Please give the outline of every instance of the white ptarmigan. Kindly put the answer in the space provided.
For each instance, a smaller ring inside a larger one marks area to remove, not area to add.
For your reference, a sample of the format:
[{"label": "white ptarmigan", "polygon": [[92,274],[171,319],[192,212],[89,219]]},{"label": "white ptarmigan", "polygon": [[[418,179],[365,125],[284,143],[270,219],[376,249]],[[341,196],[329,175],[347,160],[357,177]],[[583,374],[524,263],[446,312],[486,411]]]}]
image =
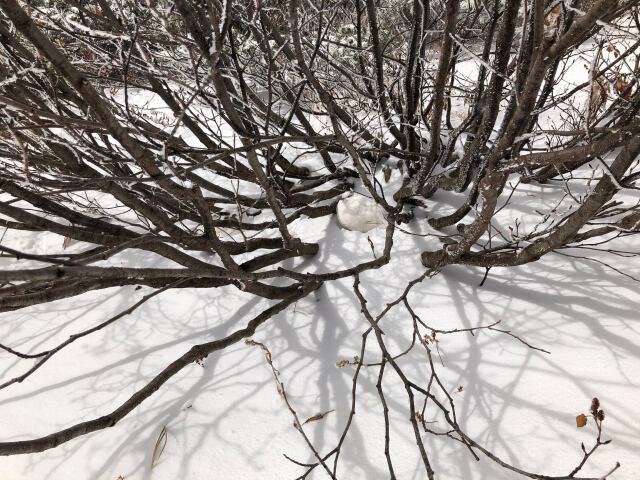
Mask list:
[{"label": "white ptarmigan", "polygon": [[345,229],[365,233],[379,226],[386,225],[386,220],[384,215],[384,211],[374,200],[364,196],[355,194],[350,195],[342,198],[337,205],[337,218],[339,226]]}]

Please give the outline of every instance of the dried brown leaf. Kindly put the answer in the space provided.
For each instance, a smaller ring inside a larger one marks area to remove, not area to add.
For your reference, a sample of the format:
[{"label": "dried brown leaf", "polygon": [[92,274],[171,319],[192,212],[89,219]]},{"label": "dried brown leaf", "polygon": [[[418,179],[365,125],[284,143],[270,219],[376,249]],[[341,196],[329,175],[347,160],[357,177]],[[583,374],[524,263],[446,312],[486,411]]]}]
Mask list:
[{"label": "dried brown leaf", "polygon": [[374,259],[377,259],[375,252],[375,247],[370,237],[368,236],[367,235],[367,239],[369,243]]},{"label": "dried brown leaf", "polygon": [[587,417],[583,414],[579,414],[581,415],[576,416],[576,423],[578,428],[584,427],[587,423]]},{"label": "dried brown leaf", "polygon": [[327,411],[313,416],[304,421],[303,424],[304,425],[311,422],[317,421],[323,418],[328,414],[334,411],[333,409],[328,411]]}]

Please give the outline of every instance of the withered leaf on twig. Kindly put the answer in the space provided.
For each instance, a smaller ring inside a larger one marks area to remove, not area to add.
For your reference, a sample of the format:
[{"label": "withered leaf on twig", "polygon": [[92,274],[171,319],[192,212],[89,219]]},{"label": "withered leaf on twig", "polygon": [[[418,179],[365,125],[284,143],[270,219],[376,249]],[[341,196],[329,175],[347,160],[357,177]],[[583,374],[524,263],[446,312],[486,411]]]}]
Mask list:
[{"label": "withered leaf on twig", "polygon": [[336,367],[341,368],[348,365],[357,365],[359,362],[359,356],[355,354],[353,361],[352,361],[345,359],[341,360],[336,363]]},{"label": "withered leaf on twig", "polygon": [[368,236],[367,235],[367,239],[369,243],[374,259],[377,259],[375,252],[375,247],[370,237]]},{"label": "withered leaf on twig", "polygon": [[303,425],[312,422],[319,420],[323,418],[328,414],[334,411],[333,409],[328,411],[327,411],[313,416],[308,418],[308,419],[303,422]]},{"label": "withered leaf on twig", "polygon": [[390,179],[392,171],[390,167],[385,167],[384,169],[383,167],[383,172],[385,183],[388,183]]}]

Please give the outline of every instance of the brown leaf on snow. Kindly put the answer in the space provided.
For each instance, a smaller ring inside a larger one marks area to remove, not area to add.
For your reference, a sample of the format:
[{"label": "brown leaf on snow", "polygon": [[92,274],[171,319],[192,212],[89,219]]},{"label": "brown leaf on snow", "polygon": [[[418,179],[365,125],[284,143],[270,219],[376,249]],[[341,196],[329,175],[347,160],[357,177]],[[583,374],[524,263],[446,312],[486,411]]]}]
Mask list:
[{"label": "brown leaf on snow", "polygon": [[587,423],[587,417],[583,414],[579,414],[581,415],[576,416],[576,423],[578,428],[584,427]]}]

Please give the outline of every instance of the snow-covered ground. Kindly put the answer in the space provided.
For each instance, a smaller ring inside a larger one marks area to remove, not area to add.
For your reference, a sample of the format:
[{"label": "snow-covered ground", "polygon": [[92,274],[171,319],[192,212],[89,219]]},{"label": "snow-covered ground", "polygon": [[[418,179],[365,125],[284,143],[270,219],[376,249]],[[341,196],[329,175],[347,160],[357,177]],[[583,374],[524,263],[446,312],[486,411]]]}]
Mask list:
[{"label": "snow-covered ground", "polygon": [[[594,262],[552,254],[531,266],[492,270],[484,286],[478,287],[485,271],[453,266],[413,289],[409,301],[426,323],[442,329],[467,328],[495,322],[551,354],[532,350],[505,334],[487,331],[442,336],[440,373],[456,403],[461,424],[477,440],[522,468],[554,475],[567,474],[581,458],[580,443],[590,446],[596,435],[592,424],[577,430],[574,416],[588,410],[592,397],[598,396],[605,411],[604,436],[614,441],[599,450],[583,473],[602,476],[619,460],[622,465],[613,478],[634,480],[640,470],[640,414],[640,295],[637,282]],[[2,479],[155,479],[294,479],[305,470],[284,458],[283,453],[300,462],[314,461],[279,394],[261,349],[241,343],[184,370],[115,427],[80,438],[43,453],[0,459]],[[93,336],[75,343],[24,383],[0,392],[0,430],[3,441],[36,437],[111,411],[192,344],[219,338],[242,325],[267,303],[231,287],[222,289],[169,291],[159,295],[129,316]],[[293,407],[302,419],[333,409],[324,419],[305,425],[316,448],[325,453],[335,445],[350,407],[353,366],[335,366],[359,353],[362,332],[368,327],[352,290],[352,279],[330,282],[260,328],[254,338],[269,347]],[[103,291],[0,315],[0,335],[4,343],[23,350],[40,350],[133,304],[150,290],[130,288]],[[338,479],[388,479],[383,453],[384,425],[376,389],[377,367],[362,370],[356,415],[341,456]],[[320,253],[305,264],[305,270],[326,270],[373,258],[367,235],[377,250],[382,249],[384,230],[379,228],[364,234],[339,228],[335,217],[295,222],[294,229],[304,240],[320,242]],[[362,289],[375,313],[423,271],[418,255],[427,245],[425,238],[398,232],[390,265],[362,275]],[[519,478],[482,457],[477,463],[463,445],[445,438],[427,437],[426,444],[439,479],[454,480]],[[404,392],[390,377],[385,386],[391,414],[391,450],[398,479],[423,478],[408,417]],[[410,322],[400,309],[381,323],[389,344],[399,352],[410,343]],[[9,232],[2,243],[30,251],[46,241],[58,242],[60,237],[31,237]],[[154,468],[150,468],[154,445],[163,425],[168,431],[167,447]],[[640,278],[640,265],[609,254],[606,261]],[[3,380],[25,368],[3,353],[0,359]],[[424,358],[416,349],[414,374]],[[327,477],[319,468],[309,478]]]},{"label": "snow-covered ground", "polygon": [[[438,337],[439,373],[456,404],[460,425],[481,444],[520,468],[550,475],[567,475],[581,459],[580,443],[589,448],[597,436],[593,423],[576,429],[575,415],[588,412],[592,397],[597,396],[606,414],[603,437],[614,441],[598,450],[581,474],[598,477],[621,463],[612,479],[639,480],[640,465],[640,283],[640,262],[602,252],[578,250],[549,254],[540,261],[520,268],[493,268],[481,288],[484,269],[452,266],[414,288],[409,297],[413,309],[431,327],[449,330],[485,326],[501,320],[499,327],[550,353],[533,350],[509,335],[487,330]],[[0,478],[13,480],[68,479],[115,480],[294,479],[306,471],[283,456],[305,463],[314,461],[279,393],[262,349],[239,343],[183,370],[113,428],[84,436],[44,453],[0,458]],[[218,339],[239,328],[270,303],[231,287],[167,291],[102,331],[72,344],[25,382],[0,391],[0,442],[38,437],[110,412],[193,344]],[[324,454],[334,447],[350,411],[353,365],[336,366],[360,353],[361,335],[368,327],[352,288],[353,278],[328,283],[261,327],[253,338],[269,347],[291,403],[301,420],[332,409],[324,418],[304,426],[317,450]],[[75,298],[0,314],[1,343],[22,351],[41,351],[133,305],[152,289],[128,287],[84,294]],[[339,210],[344,228],[340,228],[337,216],[294,221],[291,233],[321,246],[316,257],[284,263],[301,271],[331,271],[370,260],[383,251],[384,228],[370,228],[385,222],[378,209],[369,205],[359,193],[343,200]],[[341,455],[336,477],[347,480],[388,478],[384,454],[384,421],[376,387],[378,367],[365,367],[360,374],[356,414]],[[361,288],[374,315],[400,294],[408,282],[424,272],[419,253],[440,244],[432,238],[397,231],[389,265],[361,275]],[[464,446],[448,438],[425,435],[426,446],[438,480],[514,479],[520,476],[504,470],[483,456],[477,463]],[[408,417],[404,390],[389,374],[384,385],[391,416],[391,453],[398,479],[425,478]],[[505,234],[517,218],[529,232],[538,220],[537,207],[564,215],[572,202],[559,203],[564,194],[559,183],[539,187],[521,186],[511,202],[518,207],[504,209],[495,221]],[[2,245],[33,253],[52,252],[62,249],[62,236],[8,231]],[[380,324],[393,354],[403,351],[411,342],[411,323],[405,310],[395,309]],[[430,215],[450,213],[464,197],[439,192],[429,203]],[[23,372],[27,363],[0,351],[0,382]],[[415,378],[424,379],[424,353],[417,349],[403,363]],[[140,251],[111,259],[111,264],[150,265],[151,254]],[[166,425],[167,445],[153,469],[150,464],[157,437]],[[161,120],[171,119],[156,98],[139,98]],[[423,215],[402,228],[412,233],[427,234]],[[577,60],[569,87],[586,80],[588,73]],[[456,67],[470,78],[477,67],[470,61]],[[637,250],[632,241],[616,240],[617,249]],[[544,120],[552,128],[562,115],[561,108]],[[387,195],[401,184],[395,169]],[[428,417],[434,429],[445,429],[442,419]],[[366,361],[377,362],[380,354],[372,346]],[[322,478],[328,475],[318,467],[308,478]],[[467,108],[461,101],[452,108],[461,112]],[[11,261],[0,258],[3,269]],[[362,206],[369,214],[363,221]]]}]

